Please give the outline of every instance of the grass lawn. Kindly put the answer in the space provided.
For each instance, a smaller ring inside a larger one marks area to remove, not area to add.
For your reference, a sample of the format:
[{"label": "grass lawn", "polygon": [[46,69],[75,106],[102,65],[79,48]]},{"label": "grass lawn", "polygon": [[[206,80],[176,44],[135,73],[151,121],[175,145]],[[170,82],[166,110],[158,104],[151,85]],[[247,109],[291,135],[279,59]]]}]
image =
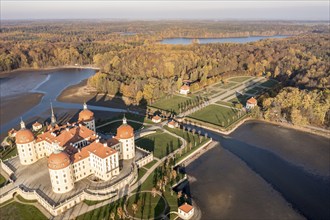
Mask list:
[{"label": "grass lawn", "polygon": [[156,163],[157,163],[157,160],[153,160],[153,161],[145,165],[144,168],[149,169]]},{"label": "grass lawn", "polygon": [[[125,197],[115,202],[96,209],[77,217],[76,219],[79,220],[91,220],[106,219],[110,219],[110,213],[112,212],[116,213],[118,207],[123,207],[124,203],[125,203],[126,197]],[[151,191],[154,186],[156,186],[156,182],[159,177],[157,177],[156,173],[160,173],[155,171],[151,173],[143,184],[137,189],[132,192],[149,191]],[[169,186],[168,187],[167,185],[166,190],[163,194],[170,209],[170,211],[177,211],[178,207],[177,194],[174,192],[172,196],[170,191]],[[117,215],[115,219],[119,219]],[[150,211],[144,210],[148,213]]]},{"label": "grass lawn", "polygon": [[209,138],[205,139],[204,137],[202,141],[202,142],[197,144],[195,147],[193,144],[193,146],[190,150],[188,146],[185,150],[185,152],[184,150],[180,156],[180,154],[176,154],[175,161],[177,163],[181,162],[179,161],[196,151],[203,145],[208,141],[211,139]]},{"label": "grass lawn", "polygon": [[147,170],[143,168],[139,168],[138,171],[138,180],[142,178],[147,171]]},{"label": "grass lawn", "polygon": [[265,82],[259,85],[270,88],[278,84],[279,82],[278,81],[269,79],[270,80],[268,80]]},{"label": "grass lawn", "polygon": [[189,117],[200,121],[205,122],[219,126],[224,127],[226,127],[230,125],[233,121],[237,120],[237,115],[238,111],[235,109],[233,109],[221,106],[215,105],[210,105],[190,115],[189,116]]},{"label": "grass lawn", "polygon": [[234,107],[234,104],[230,102],[223,101],[219,101],[215,103],[223,105],[230,107]]},{"label": "grass lawn", "polygon": [[250,96],[240,95],[228,101],[234,104],[237,103],[241,103],[244,107],[246,104],[246,102],[248,98],[249,100]]},{"label": "grass lawn", "polygon": [[258,91],[253,88],[250,88],[252,89],[248,89],[247,91],[244,91],[244,93],[254,94],[258,92]]},{"label": "grass lawn", "polygon": [[35,203],[38,201],[36,200],[27,200],[22,197],[23,196],[17,195],[17,197],[16,198],[20,201],[26,203]]},{"label": "grass lawn", "polygon": [[[156,187],[156,184],[159,177],[160,176],[156,175],[160,173],[156,171],[161,167],[159,167],[151,173],[143,184],[137,189],[132,192],[147,191],[151,191],[153,187]],[[177,211],[178,207],[178,205],[177,196],[175,192],[171,196],[171,191],[170,186],[166,185],[166,190],[163,194],[166,200],[168,205],[169,205],[170,211]],[[179,179],[181,178],[178,173],[177,179]]]},{"label": "grass lawn", "polygon": [[31,220],[29,219],[38,220],[42,220],[47,219],[37,208],[31,205],[27,205],[16,202],[13,202],[9,204],[1,208],[0,207],[1,219],[12,220]]},{"label": "grass lawn", "polygon": [[2,187],[6,182],[7,181],[5,177],[3,177],[0,173],[0,187]]},{"label": "grass lawn", "polygon": [[[114,122],[105,126],[98,128],[98,132],[99,131],[106,133],[111,133],[115,135],[117,132],[117,128],[122,125],[122,121],[117,121],[115,122]],[[133,122],[128,121],[127,123],[131,126],[133,127],[134,131],[136,131],[147,126],[144,125],[139,123]]]},{"label": "grass lawn", "polygon": [[[129,120],[133,120],[138,121],[142,123],[152,123],[152,121],[141,115],[130,113],[125,113],[125,117]],[[116,116],[109,118],[107,118],[103,120],[97,120],[96,122],[96,126],[98,126],[103,124],[107,122],[110,122],[117,119],[123,119],[124,114],[123,113]]]},{"label": "grass lawn", "polygon": [[108,204],[99,208],[93,210],[77,217],[76,220],[92,220],[107,219],[111,219],[110,217],[110,213],[115,213],[116,217],[115,219],[119,219],[117,213],[117,208],[119,207],[123,207],[126,197],[123,197],[115,202]]},{"label": "grass lawn", "polygon": [[258,93],[263,91],[264,90],[266,89],[264,88],[259,87],[255,86],[257,87],[252,88],[258,92]]},{"label": "grass lawn", "polygon": [[248,76],[239,76],[241,77],[236,77],[228,79],[230,81],[236,82],[240,83],[252,78],[254,77]]},{"label": "grass lawn", "polygon": [[181,130],[183,129],[173,128],[165,128],[169,131],[178,135],[182,137],[189,142],[192,142],[192,147],[190,151],[189,146],[187,148],[187,152],[183,152],[181,156],[179,155],[181,154],[176,154],[176,163],[183,158],[197,150],[197,149],[209,140],[211,139],[209,138],[205,139],[205,138],[203,135],[202,138],[201,143],[199,143],[200,141],[199,136],[198,134],[194,134],[191,132]]},{"label": "grass lawn", "polygon": [[221,84],[220,88],[225,89],[231,88],[232,87],[236,85],[237,85],[237,83],[229,82],[225,84]]},{"label": "grass lawn", "polygon": [[91,206],[95,205],[104,201],[105,200],[99,201],[95,201],[87,200],[82,201],[89,206]]},{"label": "grass lawn", "polygon": [[[141,192],[136,194],[135,194],[128,198],[126,205],[127,211],[130,216],[141,219],[154,219],[162,214],[165,210],[166,206],[166,202],[161,196],[157,195],[153,198],[152,193],[148,192]],[[135,215],[132,209],[132,204],[133,204],[136,203],[138,207],[138,209]]]},{"label": "grass lawn", "polygon": [[191,99],[182,96],[174,95],[173,95],[172,99],[171,97],[167,98],[168,99],[163,98],[160,100],[159,100],[150,106],[152,107],[163,110],[172,111],[176,113],[177,114],[179,114],[179,104],[181,104]]},{"label": "grass lawn", "polygon": [[136,141],[136,145],[149,151],[153,151],[155,157],[160,158],[164,157],[165,156],[179,148],[181,145],[181,143],[179,139],[173,136],[166,133],[161,132],[157,132],[157,133],[146,136],[141,138]]},{"label": "grass lawn", "polygon": [[7,148],[3,151],[1,151],[1,159],[4,160],[5,160],[12,157],[13,156],[17,155],[17,150],[16,146],[11,148],[9,147]]}]

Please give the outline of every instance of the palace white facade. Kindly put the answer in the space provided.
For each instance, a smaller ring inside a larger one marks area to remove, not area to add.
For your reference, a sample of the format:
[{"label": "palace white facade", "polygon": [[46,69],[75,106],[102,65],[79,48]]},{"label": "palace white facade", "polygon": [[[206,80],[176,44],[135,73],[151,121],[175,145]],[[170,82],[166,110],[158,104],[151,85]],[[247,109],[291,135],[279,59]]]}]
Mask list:
[{"label": "palace white facade", "polygon": [[94,113],[87,109],[86,102],[84,108],[79,114],[79,118],[78,122],[61,126],[57,126],[55,116],[52,109],[51,125],[44,129],[45,131],[35,137],[33,133],[25,127],[24,121],[21,121],[21,128],[16,134],[16,142],[20,161],[22,165],[28,165],[34,163],[43,157],[48,157],[48,168],[53,191],[56,193],[64,193],[74,189],[74,183],[91,175],[101,180],[106,181],[120,174],[119,165],[119,160],[126,160],[135,158],[135,149],[134,130],[127,122],[126,118],[124,117],[122,126],[118,127],[116,136],[106,141],[101,141],[95,131],[95,126]]}]

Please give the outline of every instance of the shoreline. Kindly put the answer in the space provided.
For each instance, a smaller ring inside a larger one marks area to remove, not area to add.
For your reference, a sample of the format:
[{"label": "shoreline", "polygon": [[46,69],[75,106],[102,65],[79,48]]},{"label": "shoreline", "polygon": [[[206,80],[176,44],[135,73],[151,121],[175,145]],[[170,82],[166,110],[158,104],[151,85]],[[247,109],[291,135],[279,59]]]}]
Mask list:
[{"label": "shoreline", "polygon": [[67,103],[81,103],[85,102],[89,105],[93,105],[107,107],[120,108],[124,109],[128,109],[140,112],[143,111],[141,110],[146,111],[146,109],[141,108],[137,106],[131,105],[127,105],[123,99],[105,94],[103,93],[99,93],[94,89],[88,86],[87,83],[87,79],[86,79],[75,85],[72,85],[64,89],[61,93],[56,99],[57,101]]},{"label": "shoreline", "polygon": [[[197,126],[217,133],[222,134],[227,136],[231,134],[242,125],[247,122],[253,121],[257,121],[271,124],[299,131],[320,136],[327,138],[330,138],[330,130],[327,130],[322,128],[318,128],[316,127],[318,130],[306,127],[303,127],[286,123],[270,121],[269,120],[252,118],[249,117],[244,119],[243,120],[238,122],[234,127],[229,130],[225,131],[204,125],[199,125]],[[319,131],[321,130],[325,130],[323,131]]]},{"label": "shoreline", "polygon": [[49,71],[53,70],[70,69],[88,69],[99,70],[100,68],[92,66],[81,66],[69,65],[65,65],[63,66],[52,67],[36,68],[22,68],[16,69],[9,71],[0,72],[0,75],[10,74],[13,73],[17,73],[29,71]]}]

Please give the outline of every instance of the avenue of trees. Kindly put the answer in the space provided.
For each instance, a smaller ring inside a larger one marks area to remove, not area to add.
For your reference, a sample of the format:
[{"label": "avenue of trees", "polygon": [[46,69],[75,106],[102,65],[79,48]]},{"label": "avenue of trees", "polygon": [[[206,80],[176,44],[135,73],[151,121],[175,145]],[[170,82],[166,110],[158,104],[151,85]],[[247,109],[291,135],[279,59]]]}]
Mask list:
[{"label": "avenue of trees", "polygon": [[[0,72],[23,68],[43,68],[51,66],[74,65],[92,65],[100,68],[100,71],[88,80],[88,84],[101,93],[124,96],[127,103],[137,105],[143,102],[150,104],[159,99],[171,95],[177,91],[182,84],[183,80],[190,80],[192,91],[202,89],[206,86],[220,81],[224,81],[231,76],[240,75],[263,76],[276,79],[281,82],[281,87],[260,98],[261,108],[264,117],[271,120],[285,120],[295,123],[323,126],[329,126],[329,100],[330,78],[329,53],[330,49],[327,25],[316,23],[305,24],[300,23],[266,22],[174,22],[169,21],[149,22],[106,22],[68,21],[48,23],[42,22],[22,22],[17,24],[7,21],[2,24],[0,39]],[[245,44],[236,44],[232,43],[220,44],[163,45],[156,42],[166,37],[224,37],[258,35],[268,35],[281,34],[298,35],[283,39],[271,39]],[[301,97],[311,96],[312,102],[308,102]]]}]

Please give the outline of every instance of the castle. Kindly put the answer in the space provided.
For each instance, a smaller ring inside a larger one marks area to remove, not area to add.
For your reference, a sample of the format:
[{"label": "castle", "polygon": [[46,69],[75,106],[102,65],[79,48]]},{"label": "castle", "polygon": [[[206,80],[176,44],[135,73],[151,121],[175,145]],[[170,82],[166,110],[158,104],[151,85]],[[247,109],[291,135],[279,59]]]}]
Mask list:
[{"label": "castle", "polygon": [[101,140],[95,131],[95,124],[94,113],[88,109],[86,103],[84,103],[83,109],[79,114],[79,118],[77,122],[73,123],[68,123],[62,126],[57,125],[55,115],[51,106],[51,124],[45,127],[43,132],[35,136],[31,130],[25,127],[25,123],[21,119],[21,129],[15,134],[16,142],[20,163],[23,165],[30,165],[42,158],[48,157],[47,163],[53,192],[58,193],[65,193],[71,191],[74,187],[74,183],[92,175],[101,180],[106,181],[111,179],[120,174],[119,160],[129,160],[135,158],[135,150],[134,131],[132,127],[128,125],[125,116],[124,116],[122,125],[117,128],[117,135],[106,141]]}]

